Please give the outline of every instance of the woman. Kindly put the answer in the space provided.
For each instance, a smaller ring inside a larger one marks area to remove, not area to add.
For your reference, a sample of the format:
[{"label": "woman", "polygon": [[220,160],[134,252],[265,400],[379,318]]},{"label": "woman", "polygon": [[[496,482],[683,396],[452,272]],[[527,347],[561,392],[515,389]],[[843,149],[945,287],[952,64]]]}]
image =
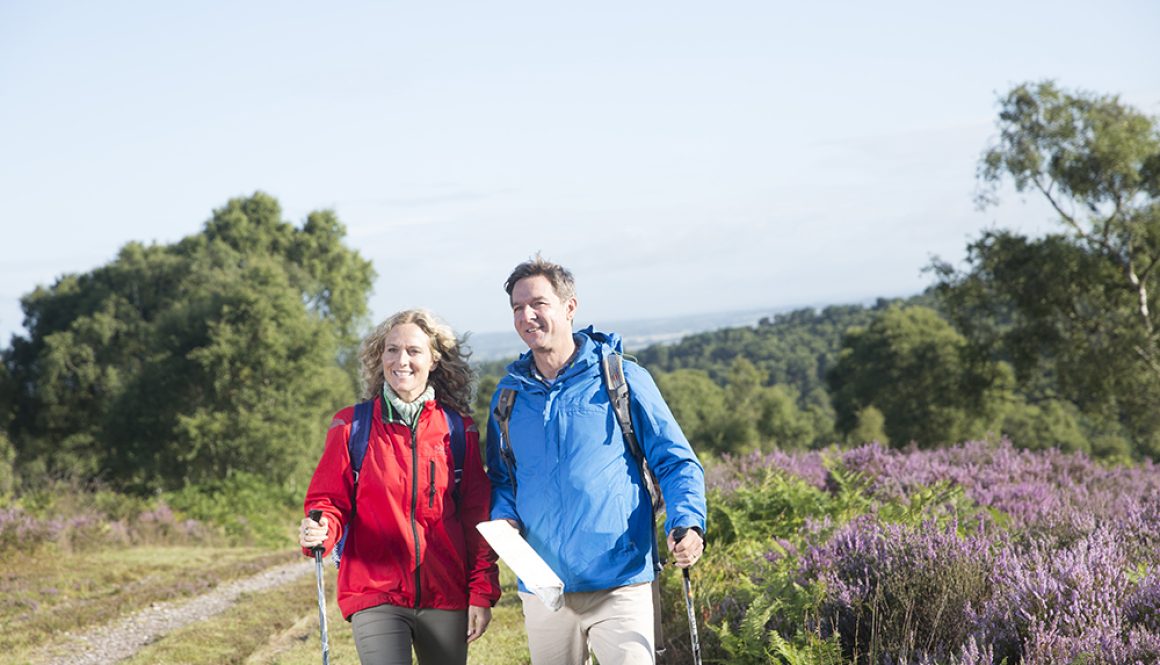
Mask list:
[{"label": "woman", "polygon": [[448,409],[465,415],[469,408],[471,371],[451,329],[425,310],[407,310],[391,316],[364,340],[360,351],[361,371],[373,408],[366,451],[356,485],[348,445],[356,407],[340,410],[331,423],[323,453],[306,494],[304,509],[323,511],[320,520],[302,519],[299,542],[305,554],[319,544],[329,553],[348,526],[337,581],[337,603],[352,627],[361,662],[388,665],[410,663],[412,645],[421,664],[466,663],[467,644],[482,636],[490,621],[491,609],[500,594],[496,557],[474,526],[488,519],[490,488],[479,454],[478,432],[469,417],[462,415],[466,444],[458,483]]}]

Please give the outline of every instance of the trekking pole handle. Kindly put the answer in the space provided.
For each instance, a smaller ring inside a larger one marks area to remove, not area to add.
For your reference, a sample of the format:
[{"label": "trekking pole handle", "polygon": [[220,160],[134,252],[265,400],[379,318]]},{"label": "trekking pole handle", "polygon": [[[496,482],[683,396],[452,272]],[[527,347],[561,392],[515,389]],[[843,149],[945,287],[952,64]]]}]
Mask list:
[{"label": "trekking pole handle", "polygon": [[[308,518],[318,523],[322,516],[322,511],[316,509],[314,510],[310,510],[308,514]],[[323,551],[323,546],[319,545],[312,548],[311,550],[316,556],[320,556]]]},{"label": "trekking pole handle", "polygon": [[[675,543],[679,543],[687,533],[690,530],[686,527],[677,527],[672,530],[672,535]],[[684,577],[687,581],[689,578],[689,571],[688,567],[682,568]]]}]

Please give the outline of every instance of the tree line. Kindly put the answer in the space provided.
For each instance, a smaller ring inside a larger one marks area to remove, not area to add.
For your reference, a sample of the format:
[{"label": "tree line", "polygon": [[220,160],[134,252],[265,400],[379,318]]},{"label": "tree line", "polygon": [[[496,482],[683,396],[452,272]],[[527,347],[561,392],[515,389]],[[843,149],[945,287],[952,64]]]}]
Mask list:
[{"label": "tree line", "polygon": [[47,478],[100,479],[122,489],[143,493],[217,482],[241,471],[283,481],[314,462],[327,419],[336,406],[354,399],[353,351],[366,318],[366,300],[374,275],[371,263],[343,244],[345,229],[332,212],[313,212],[299,228],[283,220],[277,200],[259,192],[251,197],[234,199],[215,212],[201,232],[169,245],[127,243],[113,261],[88,273],[64,275],[50,287],[39,287],[21,299],[27,335],[15,336],[2,354],[0,418],[6,432],[5,459],[16,475],[32,483]]},{"label": "tree line", "polygon": [[[1058,231],[1035,239],[1004,230],[987,231],[969,245],[965,266],[932,261],[933,286],[915,298],[778,314],[752,326],[690,336],[676,345],[633,350],[656,379],[691,440],[707,454],[778,448],[798,449],[869,440],[926,447],[1002,433],[1023,447],[1059,447],[1118,457],[1160,457],[1160,349],[1155,286],[1160,247],[1160,123],[1111,96],[1069,91],[1045,82],[1017,86],[1000,100],[998,136],[979,162],[980,205],[993,205],[1002,184],[1046,198],[1059,215]],[[258,192],[216,209],[201,231],[170,245],[128,243],[113,261],[87,273],[67,275],[22,297],[26,331],[0,352],[0,495],[49,477],[97,480],[142,494],[216,482],[241,473],[280,483],[304,477],[315,460],[329,414],[356,398],[355,352],[359,336],[368,327],[366,300],[375,275],[371,263],[345,244],[345,228],[331,211],[314,211],[299,226],[284,220],[275,198]],[[500,365],[482,366],[477,414],[482,420]]]}]

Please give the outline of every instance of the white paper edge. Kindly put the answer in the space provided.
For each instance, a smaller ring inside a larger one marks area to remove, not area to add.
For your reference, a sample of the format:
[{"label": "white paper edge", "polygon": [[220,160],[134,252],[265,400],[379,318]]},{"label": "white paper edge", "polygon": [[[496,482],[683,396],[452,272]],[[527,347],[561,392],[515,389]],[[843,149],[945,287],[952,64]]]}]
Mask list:
[{"label": "white paper edge", "polygon": [[480,523],[475,526],[498,555],[516,574],[528,590],[534,594],[550,609],[554,611],[562,607],[564,585],[561,579],[535,551],[511,524],[505,520],[494,520]]}]

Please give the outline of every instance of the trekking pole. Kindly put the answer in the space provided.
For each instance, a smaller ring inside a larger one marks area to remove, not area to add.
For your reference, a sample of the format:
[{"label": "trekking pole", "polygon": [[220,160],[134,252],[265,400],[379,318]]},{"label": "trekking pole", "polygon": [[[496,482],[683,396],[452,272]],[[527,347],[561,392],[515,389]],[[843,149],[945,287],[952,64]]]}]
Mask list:
[{"label": "trekking pole", "polygon": [[[694,665],[702,665],[699,640],[694,608],[694,598],[692,590],[689,567],[682,568],[684,591],[689,624],[693,659]],[[688,531],[687,527],[678,527],[673,530],[673,541],[679,543]]]},{"label": "trekking pole", "polygon": [[[323,665],[329,665],[329,652],[325,592],[323,578],[323,549],[321,545],[312,548],[316,566],[317,596],[319,609],[322,661]],[[318,523],[321,518],[323,512],[318,510],[312,510],[308,512],[310,519]]]}]

